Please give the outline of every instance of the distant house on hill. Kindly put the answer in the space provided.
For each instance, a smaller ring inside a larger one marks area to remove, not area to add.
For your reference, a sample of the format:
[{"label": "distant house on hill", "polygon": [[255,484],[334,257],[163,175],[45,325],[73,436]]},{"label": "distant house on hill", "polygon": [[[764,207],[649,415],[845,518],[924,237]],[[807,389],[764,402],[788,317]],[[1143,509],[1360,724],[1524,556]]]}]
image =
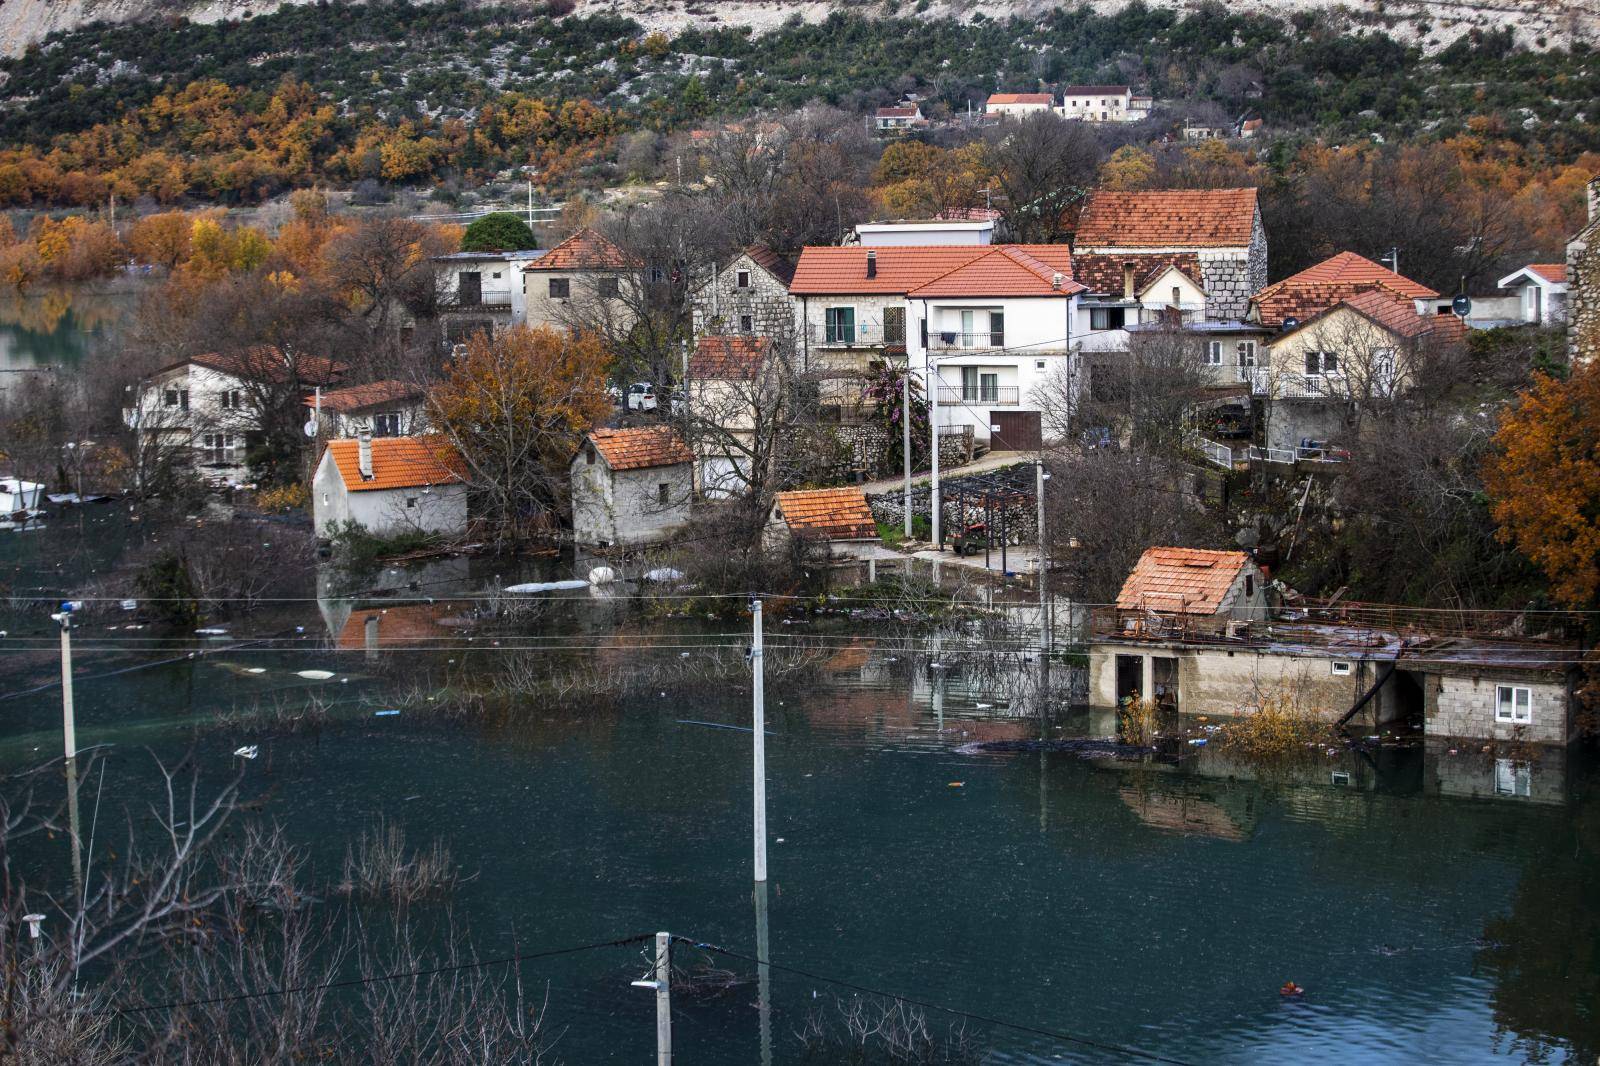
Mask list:
[{"label": "distant house on hill", "polygon": [[373,438],[365,433],[358,438],[331,441],[319,462],[312,484],[314,525],[317,537],[328,537],[342,527],[353,524],[382,537],[413,531],[451,535],[464,534],[467,524],[467,489],[458,472],[456,452],[442,437],[432,436]]},{"label": "distant house on hill", "polygon": [[900,134],[928,125],[918,104],[876,108],[872,120],[873,130],[880,135]]},{"label": "distant house on hill", "polygon": [[1062,102],[1057,112],[1064,118],[1096,123],[1129,122],[1138,121],[1148,116],[1148,109],[1135,109],[1131,87],[1124,85],[1072,85],[1062,88]]},{"label": "distant house on hill", "polygon": [[985,105],[985,113],[989,115],[1018,118],[1037,113],[1049,112],[1053,105],[1053,96],[1049,93],[993,93],[987,99]]}]

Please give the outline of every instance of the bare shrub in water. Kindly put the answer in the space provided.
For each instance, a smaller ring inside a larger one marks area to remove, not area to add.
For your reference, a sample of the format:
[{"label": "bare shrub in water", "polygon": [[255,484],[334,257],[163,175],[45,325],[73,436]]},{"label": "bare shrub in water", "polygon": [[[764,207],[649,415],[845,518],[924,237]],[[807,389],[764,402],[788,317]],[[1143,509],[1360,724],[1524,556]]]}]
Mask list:
[{"label": "bare shrub in water", "polygon": [[935,1034],[924,1010],[896,999],[858,996],[836,1000],[832,1010],[814,1010],[796,1033],[802,1047],[805,1061],[858,1064],[887,1063],[923,1066],[963,1066],[980,1062],[980,1053],[962,1026],[952,1025],[943,1035]]},{"label": "bare shrub in water", "polygon": [[1242,715],[1219,726],[1215,740],[1225,749],[1235,754],[1258,759],[1280,759],[1303,756],[1342,742],[1322,713],[1299,689],[1291,686],[1282,686],[1260,694],[1255,706]]},{"label": "bare shrub in water", "polygon": [[1158,707],[1155,701],[1150,699],[1131,700],[1122,706],[1119,712],[1119,720],[1123,742],[1130,745],[1145,746],[1153,744],[1158,720]]},{"label": "bare shrub in water", "polygon": [[423,851],[408,848],[403,827],[379,814],[372,827],[363,830],[353,849],[347,849],[342,880],[338,887],[341,893],[371,900],[386,900],[400,905],[445,895],[459,883],[460,877],[448,847],[439,839]]}]

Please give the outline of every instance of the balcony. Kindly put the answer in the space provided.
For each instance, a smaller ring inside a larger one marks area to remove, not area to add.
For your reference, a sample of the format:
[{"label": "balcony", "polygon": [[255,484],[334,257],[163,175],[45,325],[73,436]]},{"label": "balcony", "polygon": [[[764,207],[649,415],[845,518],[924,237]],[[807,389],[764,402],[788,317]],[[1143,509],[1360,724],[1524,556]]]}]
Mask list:
[{"label": "balcony", "polygon": [[807,329],[807,335],[811,343],[816,346],[846,348],[861,347],[905,346],[905,331],[903,325],[886,326],[870,322],[850,325],[810,323]]},{"label": "balcony", "polygon": [[1005,344],[1005,332],[1000,330],[967,333],[946,331],[934,332],[930,331],[928,337],[928,349],[935,351],[947,351],[1003,348]]},{"label": "balcony", "polygon": [[1138,308],[1138,325],[1148,327],[1178,328],[1205,322],[1205,311],[1203,303],[1145,307]]},{"label": "balcony", "polygon": [[440,310],[454,312],[509,312],[512,308],[512,295],[508,292],[502,293],[484,293],[475,295],[468,293],[456,293],[446,294],[440,301]]},{"label": "balcony", "polygon": [[1020,402],[1020,386],[994,386],[952,387],[946,386],[939,389],[939,402],[943,405],[963,404],[995,407],[1018,406]]},{"label": "balcony", "polygon": [[1252,395],[1283,399],[1324,399],[1339,398],[1347,395],[1348,390],[1342,375],[1311,375],[1288,372],[1275,372],[1269,367],[1249,367],[1241,366],[1236,368],[1240,381],[1250,383]]}]

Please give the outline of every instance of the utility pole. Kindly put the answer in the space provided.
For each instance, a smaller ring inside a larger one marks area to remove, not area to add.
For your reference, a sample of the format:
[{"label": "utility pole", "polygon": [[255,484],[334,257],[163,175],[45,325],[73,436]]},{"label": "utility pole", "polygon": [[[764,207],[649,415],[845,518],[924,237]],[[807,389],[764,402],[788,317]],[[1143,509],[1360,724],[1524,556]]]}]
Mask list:
[{"label": "utility pole", "polygon": [[1046,530],[1045,525],[1046,515],[1044,494],[1045,484],[1048,475],[1045,471],[1042,453],[1036,460],[1036,510],[1037,536],[1040,627],[1039,634],[1041,663],[1045,662],[1048,656],[1051,637],[1047,608],[1047,575]]},{"label": "utility pole", "polygon": [[753,626],[753,640],[750,653],[753,673],[752,706],[753,710],[753,823],[754,879],[759,884],[767,881],[767,844],[764,737],[764,657],[762,623],[762,602],[758,599],[752,602]]},{"label": "utility pole", "polygon": [[912,500],[912,449],[910,392],[911,372],[909,354],[902,380],[902,411],[903,431],[902,436],[904,479],[904,534],[908,540],[912,537],[913,531]]},{"label": "utility pole", "polygon": [[927,372],[930,409],[930,432],[932,445],[930,498],[931,510],[931,538],[937,550],[942,548],[940,504],[940,459],[938,415],[938,402],[939,398],[937,365],[929,354]]},{"label": "utility pole", "polygon": [[672,1057],[670,991],[670,955],[671,933],[658,931],[655,935],[655,951],[654,976],[630,982],[635,987],[650,989],[655,992],[657,1013],[656,1020],[657,1066],[671,1066]]},{"label": "utility pole", "polygon": [[73,609],[71,603],[63,603],[61,611],[51,615],[51,619],[57,622],[60,628],[61,642],[62,714],[64,741],[64,751],[66,759],[75,760],[76,748],[71,646],[71,613]]}]

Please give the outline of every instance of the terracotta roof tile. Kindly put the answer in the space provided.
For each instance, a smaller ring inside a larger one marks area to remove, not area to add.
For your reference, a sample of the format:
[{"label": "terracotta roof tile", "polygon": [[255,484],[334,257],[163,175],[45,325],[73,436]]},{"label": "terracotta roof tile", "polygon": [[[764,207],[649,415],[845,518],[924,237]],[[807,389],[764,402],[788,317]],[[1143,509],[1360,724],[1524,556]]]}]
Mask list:
[{"label": "terracotta roof tile", "polygon": [[431,435],[414,437],[376,437],[371,440],[373,475],[372,479],[362,479],[359,468],[359,440],[341,439],[330,442],[327,448],[347,489],[352,492],[417,487],[454,483],[461,480],[457,470],[459,459],[451,445],[442,436]]},{"label": "terracotta roof tile", "polygon": [[[909,291],[908,295],[919,297],[993,296],[998,297],[1021,296],[1067,297],[1085,288],[1073,278],[1073,264],[1069,249],[1064,245],[1003,245],[986,247],[983,252],[945,274]],[[1059,286],[1055,280],[1058,275],[1061,279]]]},{"label": "terracotta roof tile", "polygon": [[1525,268],[1535,273],[1549,282],[1556,283],[1566,283],[1568,279],[1566,263],[1556,263],[1554,264],[1531,264]]},{"label": "terracotta roof tile", "polygon": [[1207,615],[1216,614],[1224,605],[1224,598],[1249,558],[1243,551],[1218,551],[1171,547],[1155,547],[1146,550],[1130,573],[1118,595],[1117,608],[1127,610],[1146,609],[1159,612]]},{"label": "terracotta roof tile", "polygon": [[1053,104],[1053,96],[1049,93],[994,93],[988,97],[986,103],[990,105],[1001,104],[1040,104],[1049,105]]},{"label": "terracotta roof tile", "polygon": [[[277,346],[257,345],[232,351],[204,353],[163,367],[157,374],[191,364],[202,366],[235,376],[242,380],[279,383],[288,381],[291,376],[290,359]],[[292,375],[297,382],[308,385],[326,385],[337,381],[348,370],[345,364],[324,356],[300,355],[293,359]]]},{"label": "terracotta roof tile", "polygon": [[689,365],[690,379],[746,380],[754,377],[772,348],[771,338],[765,337],[743,336],[713,336],[700,337]]},{"label": "terracotta roof tile", "polygon": [[763,245],[752,245],[744,250],[744,254],[761,267],[779,279],[787,287],[792,280],[795,272],[795,266],[790,260]]},{"label": "terracotta roof tile", "polygon": [[1305,319],[1344,299],[1374,288],[1382,288],[1397,296],[1409,299],[1434,299],[1439,293],[1352,252],[1343,252],[1300,272],[1267,286],[1253,297],[1251,301],[1261,324],[1277,327],[1288,317]]},{"label": "terracotta roof tile", "polygon": [[794,533],[833,541],[878,540],[877,527],[863,490],[856,488],[832,488],[783,492],[777,493],[774,510]]},{"label": "terracotta roof tile", "polygon": [[524,268],[524,272],[596,269],[637,269],[642,265],[639,260],[593,229],[583,228],[548,251]]},{"label": "terracotta roof tile", "polygon": [[[325,391],[321,395],[322,409],[348,413],[380,405],[418,400],[423,396],[423,390],[419,386],[399,380],[383,380]],[[305,403],[309,407],[315,407],[315,396],[308,396]]]},{"label": "terracotta roof tile", "polygon": [[693,453],[671,426],[650,426],[623,429],[601,428],[591,430],[587,437],[613,470],[645,469],[694,462]]},{"label": "terracotta roof tile", "polygon": [[1093,95],[1116,95],[1131,94],[1131,87],[1126,85],[1074,85],[1064,87],[1061,91],[1062,97]]},{"label": "terracotta roof tile", "polygon": [[1098,293],[1121,295],[1123,291],[1123,265],[1131,261],[1135,268],[1135,292],[1141,292],[1169,267],[1176,267],[1199,287],[1202,274],[1197,253],[1160,253],[1086,254],[1074,254],[1072,261],[1076,278],[1087,286],[1089,290]]},{"label": "terracotta roof tile", "polygon": [[1090,195],[1083,209],[1074,241],[1075,248],[1088,251],[1110,248],[1191,248],[1246,247],[1250,244],[1257,205],[1257,189],[1250,188],[1206,190],[1097,191]]},{"label": "terracotta roof tile", "polygon": [[1282,333],[1272,339],[1272,343],[1315,324],[1341,308],[1353,310],[1399,338],[1411,340],[1426,337],[1433,341],[1452,342],[1465,338],[1466,327],[1455,314],[1419,314],[1413,301],[1382,287],[1368,289],[1343,299],[1304,320],[1294,330]]},{"label": "terracotta roof tile", "polygon": [[[842,294],[993,295],[1055,295],[1049,280],[1059,270],[1070,283],[1073,278],[1071,254],[1066,245],[861,246],[854,245],[841,247],[807,247],[802,250],[789,291],[798,295]],[[984,265],[949,282],[949,291],[924,288],[984,259],[990,260]],[[867,278],[868,252],[876,254],[876,276]],[[1064,295],[1081,290],[1069,283],[1059,292]]]},{"label": "terracotta roof tile", "polygon": [[920,110],[916,107],[889,107],[878,107],[875,113],[876,117],[887,118],[895,117],[910,118],[917,116]]}]

